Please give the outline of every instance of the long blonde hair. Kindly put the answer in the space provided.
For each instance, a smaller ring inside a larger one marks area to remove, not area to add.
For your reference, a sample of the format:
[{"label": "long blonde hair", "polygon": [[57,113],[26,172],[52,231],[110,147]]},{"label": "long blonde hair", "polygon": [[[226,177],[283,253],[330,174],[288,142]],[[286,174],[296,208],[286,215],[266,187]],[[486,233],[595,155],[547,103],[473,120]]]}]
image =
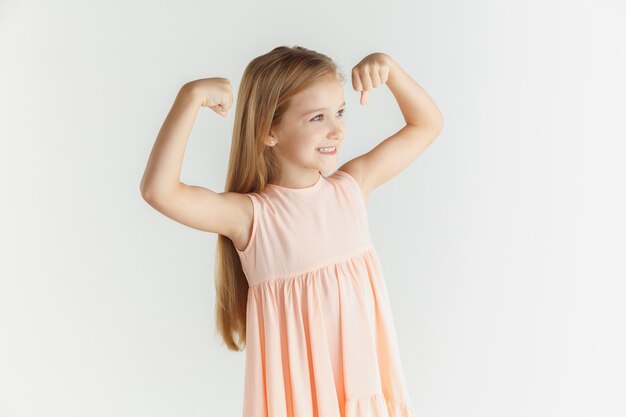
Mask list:
[{"label": "long blonde hair", "polygon": [[[248,193],[262,191],[278,171],[278,166],[269,146],[265,145],[264,140],[283,117],[293,96],[332,74],[345,83],[345,78],[332,59],[321,53],[298,46],[279,46],[267,53],[253,59],[247,66],[243,74],[238,93],[225,190],[229,192]],[[216,302],[215,307],[216,328],[228,349],[236,351],[242,350],[246,342],[246,318],[248,283],[242,268],[240,258],[232,242],[228,237],[218,234],[216,252],[215,275]]]}]

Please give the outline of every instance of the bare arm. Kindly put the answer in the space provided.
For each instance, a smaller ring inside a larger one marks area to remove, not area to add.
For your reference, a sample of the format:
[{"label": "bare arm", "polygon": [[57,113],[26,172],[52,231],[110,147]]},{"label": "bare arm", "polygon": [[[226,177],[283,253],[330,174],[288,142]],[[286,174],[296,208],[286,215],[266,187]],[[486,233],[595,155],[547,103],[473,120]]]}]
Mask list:
[{"label": "bare arm", "polygon": [[161,127],[152,150],[140,184],[141,195],[147,200],[169,193],[180,185],[180,175],[185,149],[199,109],[201,105],[198,97],[193,95],[190,86],[186,83],[178,93],[171,109]]},{"label": "bare arm", "polygon": [[379,73],[384,76],[388,73],[387,85],[396,99],[405,120],[407,124],[393,135],[385,139],[370,151],[347,162],[340,169],[351,174],[361,186],[366,202],[370,191],[399,173],[423,152],[441,132],[443,125],[443,117],[438,107],[426,92],[388,55],[381,53],[374,53],[366,64],[361,63],[353,69],[353,85],[356,91],[364,91],[361,102],[364,103],[364,99],[368,90],[381,84]]},{"label": "bare arm", "polygon": [[163,214],[180,223],[199,230],[213,232],[229,237],[239,247],[244,247],[250,233],[252,218],[252,204],[248,197],[243,194],[232,192],[216,192],[206,188],[194,185],[188,185],[180,181],[180,175],[185,149],[199,109],[203,106],[209,107],[221,115],[225,116],[232,103],[232,95],[228,79],[218,77],[198,80],[184,85],[177,94],[175,101],[158,134],[140,184],[141,195],[150,205]]},{"label": "bare arm", "polygon": [[422,87],[414,80],[391,58],[387,57],[389,63],[390,69],[387,85],[394,96],[399,106],[401,112],[408,126],[427,127],[438,129],[443,126],[443,117],[441,111],[435,103]]}]

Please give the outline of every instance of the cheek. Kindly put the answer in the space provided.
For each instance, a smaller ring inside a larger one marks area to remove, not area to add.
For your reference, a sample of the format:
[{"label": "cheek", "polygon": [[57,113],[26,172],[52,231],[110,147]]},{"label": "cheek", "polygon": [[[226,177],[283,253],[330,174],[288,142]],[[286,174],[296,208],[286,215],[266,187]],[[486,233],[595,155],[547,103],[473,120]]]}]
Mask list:
[{"label": "cheek", "polygon": [[306,158],[311,153],[310,151],[311,147],[306,144],[306,142],[298,142],[294,141],[293,143],[290,143],[288,147],[283,148],[283,152],[293,159],[302,159]]},{"label": "cheek", "polygon": [[315,152],[315,148],[320,142],[320,135],[310,134],[300,135],[297,137],[292,137],[289,142],[287,151],[291,155],[300,155],[305,157]]}]

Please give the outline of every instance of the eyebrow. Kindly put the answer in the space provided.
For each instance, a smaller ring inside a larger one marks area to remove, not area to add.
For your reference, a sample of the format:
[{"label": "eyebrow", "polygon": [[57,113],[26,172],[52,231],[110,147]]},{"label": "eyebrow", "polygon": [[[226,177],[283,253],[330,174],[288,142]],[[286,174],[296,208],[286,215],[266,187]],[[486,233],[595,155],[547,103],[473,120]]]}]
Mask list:
[{"label": "eyebrow", "polygon": [[[309,114],[317,112],[328,109],[326,108],[318,108],[320,109],[311,110],[304,113],[301,115],[304,116],[309,115]],[[345,100],[339,107],[346,105],[346,104]]]}]

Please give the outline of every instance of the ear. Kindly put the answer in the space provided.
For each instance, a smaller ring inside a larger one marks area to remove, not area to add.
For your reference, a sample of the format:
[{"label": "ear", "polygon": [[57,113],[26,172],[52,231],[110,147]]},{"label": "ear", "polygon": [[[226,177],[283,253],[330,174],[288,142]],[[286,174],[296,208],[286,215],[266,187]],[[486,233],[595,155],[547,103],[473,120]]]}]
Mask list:
[{"label": "ear", "polygon": [[265,143],[266,145],[271,146],[276,146],[274,145],[278,142],[277,141],[275,137],[271,132],[267,137]]}]

